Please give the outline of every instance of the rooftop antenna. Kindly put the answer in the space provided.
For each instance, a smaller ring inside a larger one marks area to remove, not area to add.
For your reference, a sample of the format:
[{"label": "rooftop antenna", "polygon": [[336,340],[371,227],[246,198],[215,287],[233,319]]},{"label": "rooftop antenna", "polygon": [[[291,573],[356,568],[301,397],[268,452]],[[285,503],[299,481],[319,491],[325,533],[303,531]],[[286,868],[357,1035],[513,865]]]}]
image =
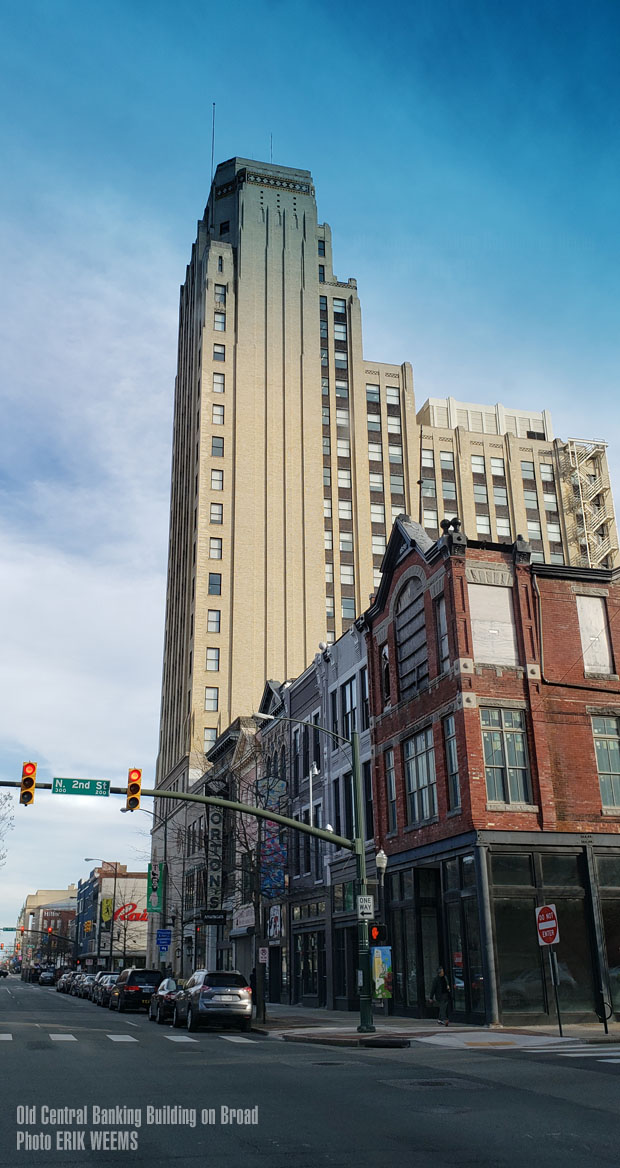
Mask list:
[{"label": "rooftop antenna", "polygon": [[213,183],[214,171],[214,152],[215,130],[215,118],[216,104],[217,103],[213,102],[212,109],[212,136],[211,159],[211,184]]}]

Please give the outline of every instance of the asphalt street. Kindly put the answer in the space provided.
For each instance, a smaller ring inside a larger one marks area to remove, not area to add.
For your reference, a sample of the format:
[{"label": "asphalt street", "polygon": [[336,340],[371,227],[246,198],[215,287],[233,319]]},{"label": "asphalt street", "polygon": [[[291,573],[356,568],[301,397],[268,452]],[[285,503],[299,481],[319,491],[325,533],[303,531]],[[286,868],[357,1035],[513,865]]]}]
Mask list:
[{"label": "asphalt street", "polygon": [[[316,1047],[230,1030],[212,1030],[191,1035],[149,1022],[145,1014],[118,1014],[12,977],[0,983],[0,1076],[1,1090],[0,1166],[58,1166],[102,1163],[160,1168],[178,1163],[235,1168],[375,1168],[382,1163],[448,1168],[517,1168],[531,1162],[551,1168],[582,1168],[585,1162],[617,1166],[620,1143],[620,1061],[620,1053],[572,1045],[550,1050],[448,1045],[449,1032],[400,1050]],[[227,1109],[241,1109],[242,1124]],[[67,1108],[82,1108],[84,1114],[70,1115]]]}]

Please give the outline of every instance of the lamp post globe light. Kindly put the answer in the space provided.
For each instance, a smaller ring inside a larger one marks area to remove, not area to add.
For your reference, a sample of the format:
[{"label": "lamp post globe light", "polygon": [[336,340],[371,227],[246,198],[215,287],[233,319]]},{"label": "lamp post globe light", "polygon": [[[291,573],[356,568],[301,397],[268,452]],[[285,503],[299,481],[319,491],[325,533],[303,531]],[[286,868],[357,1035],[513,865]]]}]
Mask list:
[{"label": "lamp post globe light", "polygon": [[[275,715],[256,713],[252,716],[261,721],[286,721],[312,728],[347,746],[351,752],[353,784],[355,836],[348,844],[349,848],[355,855],[358,897],[367,897],[367,881],[365,843],[365,814],[359,746],[359,733],[354,730],[348,738],[327,728],[310,721],[279,714]],[[360,1023],[356,1030],[361,1033],[374,1033],[376,1029],[373,1022],[371,987],[371,957],[369,943],[368,920],[358,918],[358,986],[360,1005]]]}]

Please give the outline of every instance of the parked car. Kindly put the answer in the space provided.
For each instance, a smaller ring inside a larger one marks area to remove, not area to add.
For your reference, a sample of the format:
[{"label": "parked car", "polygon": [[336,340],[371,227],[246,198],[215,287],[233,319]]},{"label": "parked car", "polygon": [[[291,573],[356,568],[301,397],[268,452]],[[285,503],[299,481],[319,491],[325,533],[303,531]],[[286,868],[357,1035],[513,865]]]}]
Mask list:
[{"label": "parked car", "polygon": [[69,979],[71,976],[71,971],[65,971],[61,975],[56,983],[56,991],[60,993],[66,992],[67,987]]},{"label": "parked car", "polygon": [[88,995],[89,1000],[94,1001],[95,999],[95,992],[98,985],[104,976],[106,976],[107,971],[98,971],[94,976],[93,983],[89,986]]},{"label": "parked car", "polygon": [[94,999],[97,1005],[107,1007],[109,1004],[109,998],[112,987],[118,979],[119,973],[109,973],[103,977],[96,987],[96,995]]},{"label": "parked car", "polygon": [[78,991],[78,996],[82,998],[88,998],[89,996],[90,990],[95,980],[95,975],[89,974],[85,974],[80,983]]},{"label": "parked car", "polygon": [[251,1029],[252,1009],[252,992],[247,978],[238,971],[213,971],[197,970],[192,976],[175,1000],[173,1012],[173,1026],[180,1027],[185,1022],[188,1030],[195,1031],[201,1024],[210,1020],[222,1022],[227,1021],[238,1021],[244,1031]]},{"label": "parked car", "polygon": [[152,994],[159,985],[163,979],[163,974],[157,970],[129,968],[122,971],[110,992],[109,1009],[116,1009],[120,1012],[130,1009],[148,1008]]},{"label": "parked car", "polygon": [[75,974],[70,983],[68,991],[71,996],[79,996],[79,990],[83,979],[85,974],[79,972]]},{"label": "parked car", "polygon": [[150,1001],[148,1013],[149,1020],[156,1021],[161,1024],[172,1019],[174,1009],[174,1005],[178,995],[186,985],[186,981],[168,977],[163,980],[154,992]]},{"label": "parked car", "polygon": [[42,986],[54,986],[54,970],[42,970],[39,976],[38,984]]}]

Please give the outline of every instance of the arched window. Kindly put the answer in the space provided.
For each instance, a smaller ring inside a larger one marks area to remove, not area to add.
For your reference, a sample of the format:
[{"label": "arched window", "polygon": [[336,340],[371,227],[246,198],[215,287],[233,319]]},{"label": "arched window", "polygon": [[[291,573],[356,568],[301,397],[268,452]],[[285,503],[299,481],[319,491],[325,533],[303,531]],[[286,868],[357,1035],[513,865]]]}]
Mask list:
[{"label": "arched window", "polygon": [[388,644],[386,643],[382,646],[381,657],[381,671],[383,698],[384,705],[389,705],[391,700],[390,686],[389,653]]},{"label": "arched window", "polygon": [[407,582],[396,603],[395,624],[400,699],[413,696],[428,683],[428,657],[427,636],[425,620],[423,582],[416,577]]}]

